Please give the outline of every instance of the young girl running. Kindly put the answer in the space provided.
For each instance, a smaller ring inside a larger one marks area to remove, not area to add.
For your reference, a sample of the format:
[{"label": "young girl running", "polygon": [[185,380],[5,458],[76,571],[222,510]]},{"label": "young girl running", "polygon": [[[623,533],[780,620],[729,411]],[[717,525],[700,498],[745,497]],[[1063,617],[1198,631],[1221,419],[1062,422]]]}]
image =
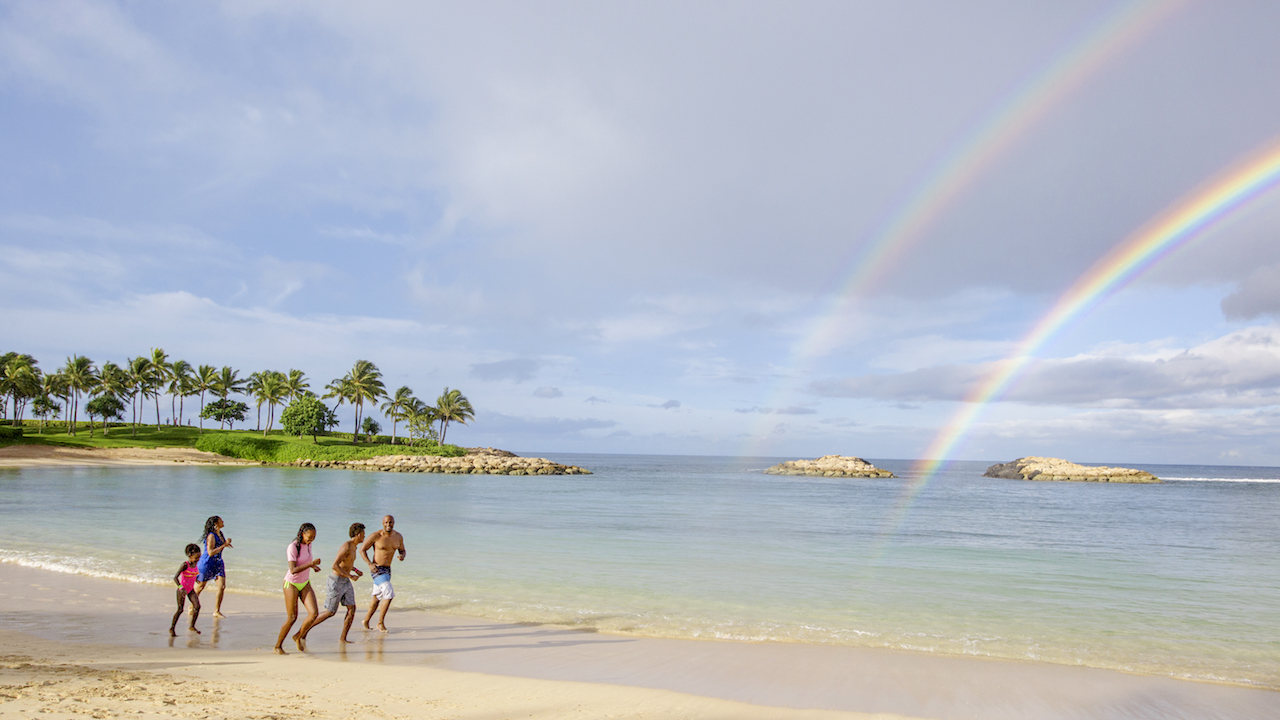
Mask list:
[{"label": "young girl running", "polygon": [[309,575],[312,570],[318,570],[321,564],[320,560],[311,556],[311,544],[316,535],[315,527],[310,523],[302,523],[295,538],[287,547],[286,554],[289,570],[285,577],[283,588],[287,618],[280,631],[274,650],[279,654],[287,654],[281,646],[297,618],[297,603],[300,598],[309,612],[298,633],[293,636],[299,650],[306,652],[304,634],[316,620],[318,615],[317,603],[314,591],[309,582]]},{"label": "young girl running", "polygon": [[195,591],[195,585],[198,572],[197,566],[201,553],[200,546],[190,542],[184,549],[188,559],[180,567],[174,577],[174,582],[179,586],[176,594],[177,608],[171,623],[170,636],[176,636],[175,628],[179,618],[183,612],[186,598],[191,600],[193,610],[191,615],[189,629],[200,635],[200,631],[194,627],[201,608],[198,596]]}]

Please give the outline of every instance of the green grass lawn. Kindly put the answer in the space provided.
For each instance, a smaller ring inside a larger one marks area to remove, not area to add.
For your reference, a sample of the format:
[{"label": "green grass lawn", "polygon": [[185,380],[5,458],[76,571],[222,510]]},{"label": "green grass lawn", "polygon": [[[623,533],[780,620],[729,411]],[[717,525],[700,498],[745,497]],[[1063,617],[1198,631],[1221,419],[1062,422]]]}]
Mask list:
[{"label": "green grass lawn", "polygon": [[88,424],[77,424],[77,434],[70,436],[62,423],[50,423],[41,434],[37,423],[27,421],[24,425],[24,436],[20,439],[0,439],[0,446],[16,444],[39,444],[70,447],[189,447],[243,459],[270,462],[291,462],[300,458],[319,460],[352,460],[394,454],[459,456],[465,454],[465,449],[454,445],[426,447],[411,447],[380,442],[353,444],[350,435],[336,433],[319,437],[316,443],[309,436],[302,439],[273,430],[265,439],[260,431],[207,428],[201,433],[196,427],[139,425],[135,431],[129,424],[112,425],[105,437],[100,423],[91,433]]}]

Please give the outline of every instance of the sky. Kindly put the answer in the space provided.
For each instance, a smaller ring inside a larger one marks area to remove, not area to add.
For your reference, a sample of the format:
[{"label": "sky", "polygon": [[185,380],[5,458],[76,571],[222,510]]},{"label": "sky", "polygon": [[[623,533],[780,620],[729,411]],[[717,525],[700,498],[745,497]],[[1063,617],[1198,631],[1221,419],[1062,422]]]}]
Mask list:
[{"label": "sky", "polygon": [[[318,389],[363,358],[377,364],[390,390],[405,385],[430,402],[446,387],[461,389],[477,410],[474,422],[448,430],[451,443],[540,452],[919,458],[983,380],[1083,274],[1139,228],[1280,136],[1279,4],[1260,2],[799,2],[605,3],[253,2],[163,3],[41,0],[0,3],[0,350],[31,353],[50,371],[74,354],[117,363],[160,347],[173,358],[249,371],[302,369]],[[997,461],[1042,454],[1085,462],[1280,465],[1280,189],[1268,188],[1073,318],[1038,348],[1023,372],[966,426],[952,458]]]}]

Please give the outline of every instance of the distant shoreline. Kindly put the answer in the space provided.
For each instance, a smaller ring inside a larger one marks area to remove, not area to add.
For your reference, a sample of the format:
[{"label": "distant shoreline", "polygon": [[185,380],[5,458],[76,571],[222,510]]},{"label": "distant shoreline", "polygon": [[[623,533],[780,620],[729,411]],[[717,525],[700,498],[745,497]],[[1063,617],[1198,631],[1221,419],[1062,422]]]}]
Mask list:
[{"label": "distant shoreline", "polygon": [[257,464],[230,457],[189,448],[176,447],[148,448],[139,447],[87,448],[34,444],[15,444],[0,448],[0,468],[81,467],[152,466],[170,466],[176,463],[212,466]]}]

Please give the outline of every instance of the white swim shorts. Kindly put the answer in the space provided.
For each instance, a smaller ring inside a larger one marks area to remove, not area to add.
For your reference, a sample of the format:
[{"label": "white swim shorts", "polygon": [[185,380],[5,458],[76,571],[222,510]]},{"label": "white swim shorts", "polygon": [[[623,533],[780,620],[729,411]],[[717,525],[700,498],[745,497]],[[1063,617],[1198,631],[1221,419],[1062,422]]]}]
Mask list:
[{"label": "white swim shorts", "polygon": [[395,592],[391,582],[391,574],[389,568],[383,573],[380,567],[378,572],[372,576],[373,586],[371,592],[372,597],[378,600],[392,600],[395,596]]}]

